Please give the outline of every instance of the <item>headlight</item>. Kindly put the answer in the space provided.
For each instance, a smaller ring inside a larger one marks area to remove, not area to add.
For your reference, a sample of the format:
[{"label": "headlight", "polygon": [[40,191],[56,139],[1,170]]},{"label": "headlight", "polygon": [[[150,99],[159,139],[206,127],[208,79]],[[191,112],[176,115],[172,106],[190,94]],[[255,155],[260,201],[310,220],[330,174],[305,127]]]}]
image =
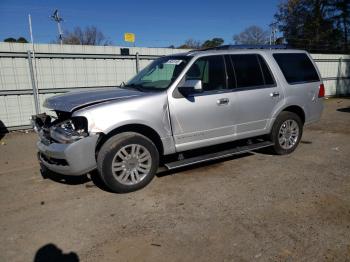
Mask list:
[{"label": "headlight", "polygon": [[69,119],[52,126],[50,129],[50,137],[54,140],[60,143],[65,143],[63,144],[71,143],[80,139],[87,136],[88,135],[87,130],[87,121],[85,118],[81,117],[75,117],[70,119]]}]

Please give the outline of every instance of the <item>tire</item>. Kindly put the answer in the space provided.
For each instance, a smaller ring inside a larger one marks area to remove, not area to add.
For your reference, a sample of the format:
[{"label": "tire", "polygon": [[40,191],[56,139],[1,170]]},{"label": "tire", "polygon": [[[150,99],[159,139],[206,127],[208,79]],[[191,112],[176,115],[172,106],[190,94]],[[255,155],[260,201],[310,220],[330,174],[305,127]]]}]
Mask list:
[{"label": "tire", "polygon": [[151,140],[140,134],[132,132],[124,132],[116,135],[108,139],[102,146],[98,154],[97,161],[97,168],[102,180],[111,191],[118,193],[125,193],[138,190],[149,184],[154,177],[158,168],[159,162],[159,154],[157,148]]},{"label": "tire", "polygon": [[286,111],[282,111],[279,115],[275,121],[270,134],[270,138],[274,145],[271,149],[278,155],[284,155],[292,153],[298,145],[302,136],[303,130],[303,123],[300,117],[296,114],[292,112]]}]

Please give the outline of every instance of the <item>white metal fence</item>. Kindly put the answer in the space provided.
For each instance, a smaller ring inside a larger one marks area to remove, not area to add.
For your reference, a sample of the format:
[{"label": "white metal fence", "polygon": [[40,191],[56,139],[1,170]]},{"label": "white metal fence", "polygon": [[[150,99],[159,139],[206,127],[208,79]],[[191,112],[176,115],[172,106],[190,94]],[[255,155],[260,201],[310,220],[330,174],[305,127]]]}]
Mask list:
[{"label": "white metal fence", "polygon": [[326,96],[345,96],[350,95],[350,55],[336,54],[311,54],[319,69],[326,89]]},{"label": "white metal fence", "polygon": [[36,113],[36,104],[33,89],[33,82],[38,92],[38,111],[45,111],[41,104],[47,97],[72,90],[117,86],[126,81],[136,74],[138,68],[140,70],[153,60],[160,56],[189,51],[184,50],[165,48],[143,48],[127,47],[129,50],[129,55],[121,55],[121,49],[126,47],[66,45],[39,44],[34,46],[35,53],[32,52],[33,48],[32,44],[4,43],[0,43],[0,128],[5,127],[10,130],[28,126],[29,122],[30,116]]},{"label": "white metal fence", "polygon": [[[131,78],[136,73],[137,68],[142,69],[151,61],[160,56],[187,51],[178,49],[160,48],[140,48],[128,47],[130,55],[121,55],[121,47],[99,46],[87,46],[40,44],[34,46],[35,53],[31,44],[6,43],[0,43],[0,128],[5,127],[10,130],[28,126],[30,116],[36,113],[36,104],[39,111],[44,111],[41,104],[47,97],[72,90],[93,88],[100,87],[117,86]],[[334,55],[312,54],[321,72],[326,88],[326,95],[350,95],[350,55]],[[38,103],[35,102],[33,88],[38,90]]]}]

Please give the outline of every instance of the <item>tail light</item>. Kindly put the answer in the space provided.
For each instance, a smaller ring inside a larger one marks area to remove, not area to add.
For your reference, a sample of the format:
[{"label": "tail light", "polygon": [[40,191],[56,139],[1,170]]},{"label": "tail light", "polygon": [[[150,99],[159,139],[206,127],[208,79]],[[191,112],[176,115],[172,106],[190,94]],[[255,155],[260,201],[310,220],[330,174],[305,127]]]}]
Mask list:
[{"label": "tail light", "polygon": [[319,98],[323,98],[325,95],[325,91],[324,84],[320,84],[319,89],[318,96]]}]

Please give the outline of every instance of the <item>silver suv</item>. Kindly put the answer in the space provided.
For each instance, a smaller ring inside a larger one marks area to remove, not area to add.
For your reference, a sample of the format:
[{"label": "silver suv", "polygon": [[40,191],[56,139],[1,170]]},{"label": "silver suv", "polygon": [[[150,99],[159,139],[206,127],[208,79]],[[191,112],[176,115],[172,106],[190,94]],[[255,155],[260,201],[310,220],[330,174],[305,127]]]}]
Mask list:
[{"label": "silver suv", "polygon": [[33,116],[33,125],[40,138],[37,144],[40,162],[47,168],[57,173],[69,175],[80,175],[96,169],[106,185],[114,192],[130,192],[146,186],[152,179],[161,165],[170,169],[270,146],[276,154],[288,154],[295,150],[301,138],[304,125],[320,119],[323,107],[324,88],[317,68],[307,52],[295,50],[234,49],[227,47],[216,50],[194,51],[176,55],[161,57],[153,62],[127,83],[118,88],[73,92],[52,97],[45,101],[44,106],[52,110],[51,116],[46,114]]}]

